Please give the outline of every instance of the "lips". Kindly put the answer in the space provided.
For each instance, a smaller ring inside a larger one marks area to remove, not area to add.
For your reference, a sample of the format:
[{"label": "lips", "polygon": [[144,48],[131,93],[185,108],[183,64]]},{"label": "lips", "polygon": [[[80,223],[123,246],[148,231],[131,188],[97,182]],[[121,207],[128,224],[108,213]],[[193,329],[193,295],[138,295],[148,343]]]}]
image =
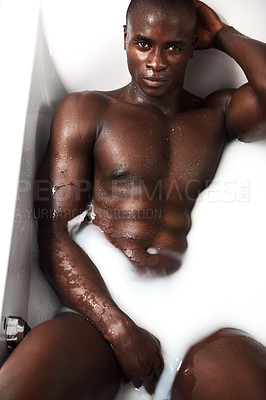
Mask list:
[{"label": "lips", "polygon": [[162,78],[152,77],[144,77],[143,79],[147,86],[157,88],[155,87],[159,87],[163,85],[168,81]]}]

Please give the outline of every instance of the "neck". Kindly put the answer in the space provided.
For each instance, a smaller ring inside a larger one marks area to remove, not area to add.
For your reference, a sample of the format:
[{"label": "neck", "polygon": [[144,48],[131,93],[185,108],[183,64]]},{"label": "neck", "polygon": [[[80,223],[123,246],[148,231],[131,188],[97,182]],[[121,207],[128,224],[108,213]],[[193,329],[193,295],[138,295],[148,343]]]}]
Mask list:
[{"label": "neck", "polygon": [[162,112],[165,114],[175,114],[182,109],[184,90],[182,86],[177,88],[176,90],[164,96],[153,97],[147,95],[140,89],[136,83],[132,81],[130,84],[125,87],[126,91],[126,95],[129,102],[146,105],[150,106],[154,108],[158,108]]}]

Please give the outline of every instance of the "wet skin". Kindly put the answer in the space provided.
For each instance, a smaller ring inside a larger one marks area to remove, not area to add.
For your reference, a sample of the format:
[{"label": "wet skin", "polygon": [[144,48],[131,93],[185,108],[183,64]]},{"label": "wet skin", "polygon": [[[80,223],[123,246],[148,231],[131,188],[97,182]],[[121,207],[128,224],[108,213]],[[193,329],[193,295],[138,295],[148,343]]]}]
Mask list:
[{"label": "wet skin", "polygon": [[[112,243],[131,259],[139,273],[151,272],[155,275],[171,274],[181,266],[181,257],[187,246],[186,238],[191,226],[191,211],[198,195],[212,180],[227,142],[235,138],[245,141],[265,139],[266,82],[265,69],[266,49],[265,45],[245,37],[221,22],[215,13],[201,2],[196,2],[199,19],[196,38],[192,24],[185,11],[171,12],[141,5],[134,12],[125,28],[125,44],[132,81],[125,87],[112,92],[87,92],[70,94],[61,104],[54,118],[48,149],[39,173],[39,180],[50,182],[40,192],[43,198],[38,200],[39,240],[43,267],[64,304],[76,310],[93,322],[106,340],[111,345],[124,377],[138,387],[143,384],[149,392],[153,392],[163,367],[163,361],[158,341],[151,334],[135,324],[113,301],[98,271],[88,257],[67,235],[67,221],[86,208],[89,193],[92,197],[96,216],[94,221],[105,233]],[[184,73],[195,48],[201,49],[215,47],[234,57],[247,75],[249,83],[236,90],[230,89],[213,93],[205,99],[201,99],[183,89]],[[196,395],[192,393],[193,380],[186,383],[187,391],[181,390],[184,378],[179,374],[174,384],[173,399],[204,399],[204,389],[199,389]],[[265,388],[255,379],[237,393],[224,392],[222,388],[215,398],[247,399],[240,392],[256,394],[259,400]],[[256,369],[265,378],[265,364]],[[187,355],[188,365],[194,358],[193,351]],[[241,364],[241,358],[236,356],[233,362]],[[228,341],[232,338],[231,331],[227,331]],[[233,355],[228,349],[228,362]],[[45,199],[45,188],[49,195]]]}]

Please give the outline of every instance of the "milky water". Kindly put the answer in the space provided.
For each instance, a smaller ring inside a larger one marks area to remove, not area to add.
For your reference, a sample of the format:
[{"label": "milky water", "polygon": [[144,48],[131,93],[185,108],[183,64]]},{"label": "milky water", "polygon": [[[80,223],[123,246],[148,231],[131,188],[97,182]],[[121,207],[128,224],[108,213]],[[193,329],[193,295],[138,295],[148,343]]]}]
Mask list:
[{"label": "milky water", "polygon": [[[188,348],[207,335],[223,327],[232,327],[245,330],[266,345],[266,321],[265,314],[266,294],[264,232],[259,230],[260,222],[265,226],[265,216],[262,212],[266,194],[266,187],[260,182],[259,173],[250,175],[251,166],[246,161],[249,156],[258,171],[265,167],[265,156],[266,144],[243,147],[238,143],[227,149],[221,167],[213,183],[208,190],[203,193],[192,215],[194,224],[189,237],[189,249],[180,270],[168,277],[144,278],[136,273],[129,260],[123,253],[112,245],[98,227],[91,223],[77,233],[78,220],[72,222],[72,234],[77,242],[88,254],[100,271],[115,302],[139,325],[148,330],[160,340],[165,364],[164,370],[153,398],[142,388],[136,391],[131,384],[121,388],[115,400],[132,400],[145,399],[164,400],[169,399],[169,392],[175,375]],[[259,201],[254,205],[250,204],[257,191]],[[232,161],[237,160],[239,169],[235,167]],[[150,248],[148,252],[153,254],[156,249]]]},{"label": "milky water", "polygon": [[[93,261],[98,267],[116,303],[139,325],[148,330],[160,340],[165,364],[165,368],[155,393],[154,397],[149,396],[144,389],[136,390],[129,386],[121,388],[117,400],[149,399],[164,400],[169,398],[169,390],[179,366],[188,348],[203,337],[220,328],[230,326],[236,327],[248,330],[253,322],[249,296],[246,296],[246,291],[250,289],[250,285],[242,281],[242,285],[236,290],[235,283],[230,285],[229,279],[235,282],[239,280],[238,272],[231,272],[229,278],[226,270],[222,273],[214,268],[211,272],[202,266],[185,264],[176,274],[163,278],[145,278],[135,273],[128,258],[111,244],[97,226],[89,224],[77,234],[75,240],[89,255]],[[260,298],[261,294],[257,293],[257,300],[261,306],[261,315],[263,315],[263,303]],[[255,309],[258,314],[257,304]]]}]

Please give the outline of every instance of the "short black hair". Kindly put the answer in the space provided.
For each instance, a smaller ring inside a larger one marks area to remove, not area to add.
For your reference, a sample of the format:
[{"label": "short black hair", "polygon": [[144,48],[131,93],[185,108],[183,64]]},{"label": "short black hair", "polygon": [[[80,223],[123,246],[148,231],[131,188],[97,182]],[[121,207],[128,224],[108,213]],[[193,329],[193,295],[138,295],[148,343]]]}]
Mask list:
[{"label": "short black hair", "polygon": [[152,7],[156,7],[167,10],[171,10],[175,8],[178,9],[182,8],[186,10],[191,18],[191,19],[194,24],[195,28],[196,28],[197,17],[197,13],[195,5],[193,0],[131,0],[127,10],[126,17],[126,19],[127,23],[129,19],[131,14],[138,6],[142,4],[146,4]]}]

